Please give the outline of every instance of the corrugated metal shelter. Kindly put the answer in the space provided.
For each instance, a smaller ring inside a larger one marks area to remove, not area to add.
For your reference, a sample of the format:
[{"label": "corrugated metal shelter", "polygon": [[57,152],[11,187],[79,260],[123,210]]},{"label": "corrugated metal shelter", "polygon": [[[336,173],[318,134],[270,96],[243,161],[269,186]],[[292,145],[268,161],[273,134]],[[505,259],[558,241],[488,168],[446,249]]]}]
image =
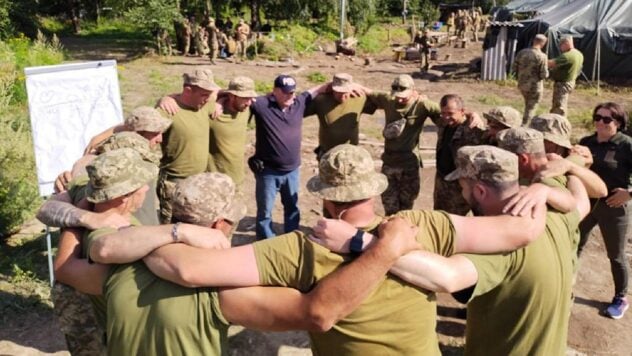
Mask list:
[{"label": "corrugated metal shelter", "polygon": [[502,80],[506,79],[508,70],[513,62],[515,56],[518,33],[518,29],[523,25],[517,22],[490,22],[487,34],[484,41],[481,68],[481,80]]}]

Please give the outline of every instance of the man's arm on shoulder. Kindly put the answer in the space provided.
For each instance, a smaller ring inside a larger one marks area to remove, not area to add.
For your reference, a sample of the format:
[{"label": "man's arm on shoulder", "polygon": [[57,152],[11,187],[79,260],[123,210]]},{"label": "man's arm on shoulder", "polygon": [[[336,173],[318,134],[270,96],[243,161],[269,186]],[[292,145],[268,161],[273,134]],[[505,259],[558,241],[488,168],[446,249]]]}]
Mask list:
[{"label": "man's arm on shoulder", "polygon": [[207,249],[194,247],[183,244],[170,244],[157,249],[143,259],[148,268],[156,275],[177,284],[189,287],[210,286],[243,287],[260,285],[259,273],[254,252],[252,245],[247,245],[221,250]]},{"label": "man's arm on shoulder", "polygon": [[104,227],[118,227],[128,225],[129,221],[117,214],[100,214],[79,208],[71,204],[71,199],[68,192],[63,192],[52,197],[44,203],[38,212],[36,218],[48,226],[63,227],[83,227],[92,230]]},{"label": "man's arm on shoulder", "polygon": [[102,295],[102,287],[107,275],[108,270],[108,266],[100,264],[90,264],[86,258],[80,258],[81,254],[81,230],[75,229],[66,229],[61,233],[57,252],[53,267],[56,280],[70,286],[83,293],[95,295]]},{"label": "man's arm on shoulder", "polygon": [[124,124],[120,124],[109,128],[93,137],[89,142],[87,146],[84,151],[84,155],[91,154],[95,149],[98,145],[116,133],[129,130],[129,128]]},{"label": "man's arm on shoulder", "polygon": [[320,94],[329,91],[331,88],[331,82],[327,82],[327,83],[322,84],[308,89],[307,91],[310,95],[313,99],[314,98]]},{"label": "man's arm on shoulder", "polygon": [[454,253],[496,253],[514,250],[524,246],[538,238],[544,231],[546,209],[544,205],[540,204],[534,213],[527,216],[510,216],[506,215],[477,217],[466,217],[450,214],[450,218],[456,231]]},{"label": "man's arm on shoulder", "polygon": [[[398,257],[419,247],[416,241],[417,228],[409,226],[402,218],[383,230],[385,237],[376,241],[370,248],[352,262],[337,270],[320,280],[314,289],[305,295],[291,289],[267,288],[254,288],[236,289],[220,293],[222,312],[229,321],[251,328],[266,330],[280,330],[303,329],[322,332],[328,330],[339,320],[345,317],[358,307],[363,300],[374,290]],[[254,304],[258,313],[243,313]]]},{"label": "man's arm on shoulder", "polygon": [[168,225],[132,227],[121,229],[111,234],[98,236],[90,246],[90,256],[92,260],[102,263],[114,263],[119,264],[132,262],[141,259],[156,249],[165,245],[175,243],[180,243],[203,248],[229,248],[230,244],[224,235],[218,230],[187,224],[183,224],[176,226],[172,224]]}]

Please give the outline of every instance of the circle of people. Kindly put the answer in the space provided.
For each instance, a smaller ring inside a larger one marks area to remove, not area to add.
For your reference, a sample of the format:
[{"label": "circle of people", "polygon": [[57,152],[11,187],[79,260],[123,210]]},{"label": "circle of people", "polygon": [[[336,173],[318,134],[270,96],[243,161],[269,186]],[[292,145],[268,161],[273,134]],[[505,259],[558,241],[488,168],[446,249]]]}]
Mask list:
[{"label": "circle of people", "polygon": [[[530,93],[524,116],[514,108],[500,105],[480,115],[467,109],[458,94],[447,94],[437,104],[419,93],[410,75],[395,76],[390,91],[373,90],[354,82],[350,74],[336,73],[331,81],[298,93],[295,77],[278,75],[271,93],[259,96],[252,79],[242,76],[233,78],[226,89],[220,89],[208,68],[184,73],[182,91],[162,98],[157,108],[141,107],[132,111],[123,124],[96,136],[70,172],[61,173],[56,183],[57,194],[43,205],[37,217],[49,225],[63,227],[54,267],[57,281],[51,294],[71,353],[220,355],[227,351],[227,328],[232,323],[259,330],[309,330],[314,353],[337,355],[394,354],[440,355],[436,330],[436,292],[450,293],[467,306],[466,355],[564,355],[578,258],[595,224],[601,228],[614,278],[614,297],[604,313],[617,320],[627,310],[628,265],[624,252],[629,220],[632,165],[632,139],[626,133],[627,115],[618,103],[601,103],[593,110],[594,133],[571,145],[571,126],[564,111],[533,115],[531,92],[539,98],[546,69],[574,71],[571,58],[553,60],[554,65],[523,67],[539,59],[537,37],[534,48],[517,57],[519,90]],[[309,235],[299,230],[300,214],[298,203],[302,121],[312,114],[319,119],[318,174],[307,181],[307,190],[323,200],[323,214]],[[434,210],[411,210],[420,190],[419,136],[428,117],[437,127]],[[246,211],[241,198],[246,163],[255,176],[256,242],[231,248],[230,238]],[[381,172],[368,151],[359,146],[360,116],[383,110],[385,121]],[[254,115],[256,138],[254,155],[245,160],[248,116]],[[277,237],[271,221],[277,193],[283,205],[283,233]],[[386,218],[375,211],[380,196]]]}]

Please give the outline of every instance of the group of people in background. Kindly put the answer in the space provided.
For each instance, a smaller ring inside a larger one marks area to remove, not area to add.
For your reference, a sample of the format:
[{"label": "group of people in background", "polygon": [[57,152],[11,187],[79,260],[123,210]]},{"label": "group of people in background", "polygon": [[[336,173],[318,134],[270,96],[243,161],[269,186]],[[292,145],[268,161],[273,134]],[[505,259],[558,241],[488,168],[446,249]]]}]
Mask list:
[{"label": "group of people in background", "polygon": [[[251,42],[255,38],[250,25],[242,18],[238,20],[237,24],[233,24],[230,18],[225,21],[220,18],[216,20],[212,17],[208,16],[198,23],[194,15],[174,22],[174,26],[176,35],[176,47],[179,52],[186,56],[190,55],[195,56],[209,56],[211,64],[215,64],[216,58],[227,58],[235,55],[239,60],[245,60],[247,57],[247,50]],[[267,23],[258,30],[270,32],[270,27]]]},{"label": "group of people in background", "polygon": [[[471,41],[478,42],[478,32],[483,31],[486,25],[483,17],[483,13],[480,7],[474,7],[468,10],[459,9],[457,12],[450,12],[446,21],[446,30],[449,36],[455,35],[460,39],[466,39],[468,32],[471,32]],[[454,33],[450,32],[454,29]]]},{"label": "group of people in background", "polygon": [[[632,139],[625,132],[628,117],[618,103],[599,104],[592,114],[596,132],[572,146],[567,111],[528,115],[508,106],[494,107],[481,114],[468,109],[460,95],[449,92],[436,103],[421,93],[410,74],[397,75],[387,90],[376,90],[357,83],[350,74],[336,73],[330,81],[299,93],[297,79],[284,73],[275,77],[271,93],[257,94],[253,80],[243,76],[232,78],[225,89],[216,85],[212,70],[200,68],[184,73],[182,91],[162,97],[157,108],[141,107],[130,112],[124,124],[110,129],[91,141],[85,156],[55,182],[59,193],[43,205],[37,217],[49,225],[63,227],[55,265],[57,283],[52,294],[71,353],[148,354],[194,354],[219,355],[226,352],[227,326],[231,323],[262,330],[309,330],[316,354],[438,354],[435,292],[446,292],[467,305],[466,353],[471,355],[510,354],[564,355],[577,259],[593,227],[599,225],[605,241],[615,283],[614,298],[604,312],[613,319],[621,318],[627,309],[628,271],[624,245],[629,231],[632,166]],[[313,226],[313,235],[300,230],[299,194],[303,119],[313,114],[319,119],[318,173],[307,182],[307,190],[322,200],[323,217]],[[437,126],[436,163],[433,210],[413,210],[421,185],[420,136],[427,118]],[[255,243],[230,248],[230,237],[246,213],[241,200],[247,166],[255,177]],[[359,146],[361,117],[382,110],[384,117],[382,164],[379,173],[369,152]],[[571,73],[554,77],[562,92],[576,79],[573,55],[531,68],[525,78],[549,69]],[[252,114],[255,124],[255,153],[246,158],[247,122]],[[277,194],[282,197],[284,224],[276,230],[271,217]],[[219,33],[222,24],[207,19],[204,30]],[[542,83],[520,85],[527,91],[540,90]],[[380,197],[385,217],[375,212]]]}]

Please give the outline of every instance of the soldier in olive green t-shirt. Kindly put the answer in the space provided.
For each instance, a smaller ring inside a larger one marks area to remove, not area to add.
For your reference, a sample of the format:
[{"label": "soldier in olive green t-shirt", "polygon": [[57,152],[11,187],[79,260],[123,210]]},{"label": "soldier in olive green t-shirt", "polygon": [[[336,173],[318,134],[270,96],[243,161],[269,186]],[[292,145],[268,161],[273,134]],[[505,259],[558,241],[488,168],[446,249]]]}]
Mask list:
[{"label": "soldier in olive green t-shirt", "polygon": [[575,82],[582,69],[584,58],[581,52],[574,48],[573,38],[570,36],[565,36],[560,39],[560,45],[561,55],[548,61],[548,65],[550,72],[550,76],[554,83],[552,99],[552,106],[550,112],[562,115],[567,116],[568,97],[575,87]]},{"label": "soldier in olive green t-shirt", "polygon": [[351,97],[353,80],[350,74],[343,73],[339,73],[334,75],[332,82],[332,93],[327,93],[317,96],[306,109],[304,116],[317,115],[319,122],[319,147],[315,150],[318,160],[328,151],[332,148],[338,145],[347,143],[355,145],[359,144],[359,121],[362,113],[367,113],[372,114],[376,108],[368,101],[366,96]]}]

